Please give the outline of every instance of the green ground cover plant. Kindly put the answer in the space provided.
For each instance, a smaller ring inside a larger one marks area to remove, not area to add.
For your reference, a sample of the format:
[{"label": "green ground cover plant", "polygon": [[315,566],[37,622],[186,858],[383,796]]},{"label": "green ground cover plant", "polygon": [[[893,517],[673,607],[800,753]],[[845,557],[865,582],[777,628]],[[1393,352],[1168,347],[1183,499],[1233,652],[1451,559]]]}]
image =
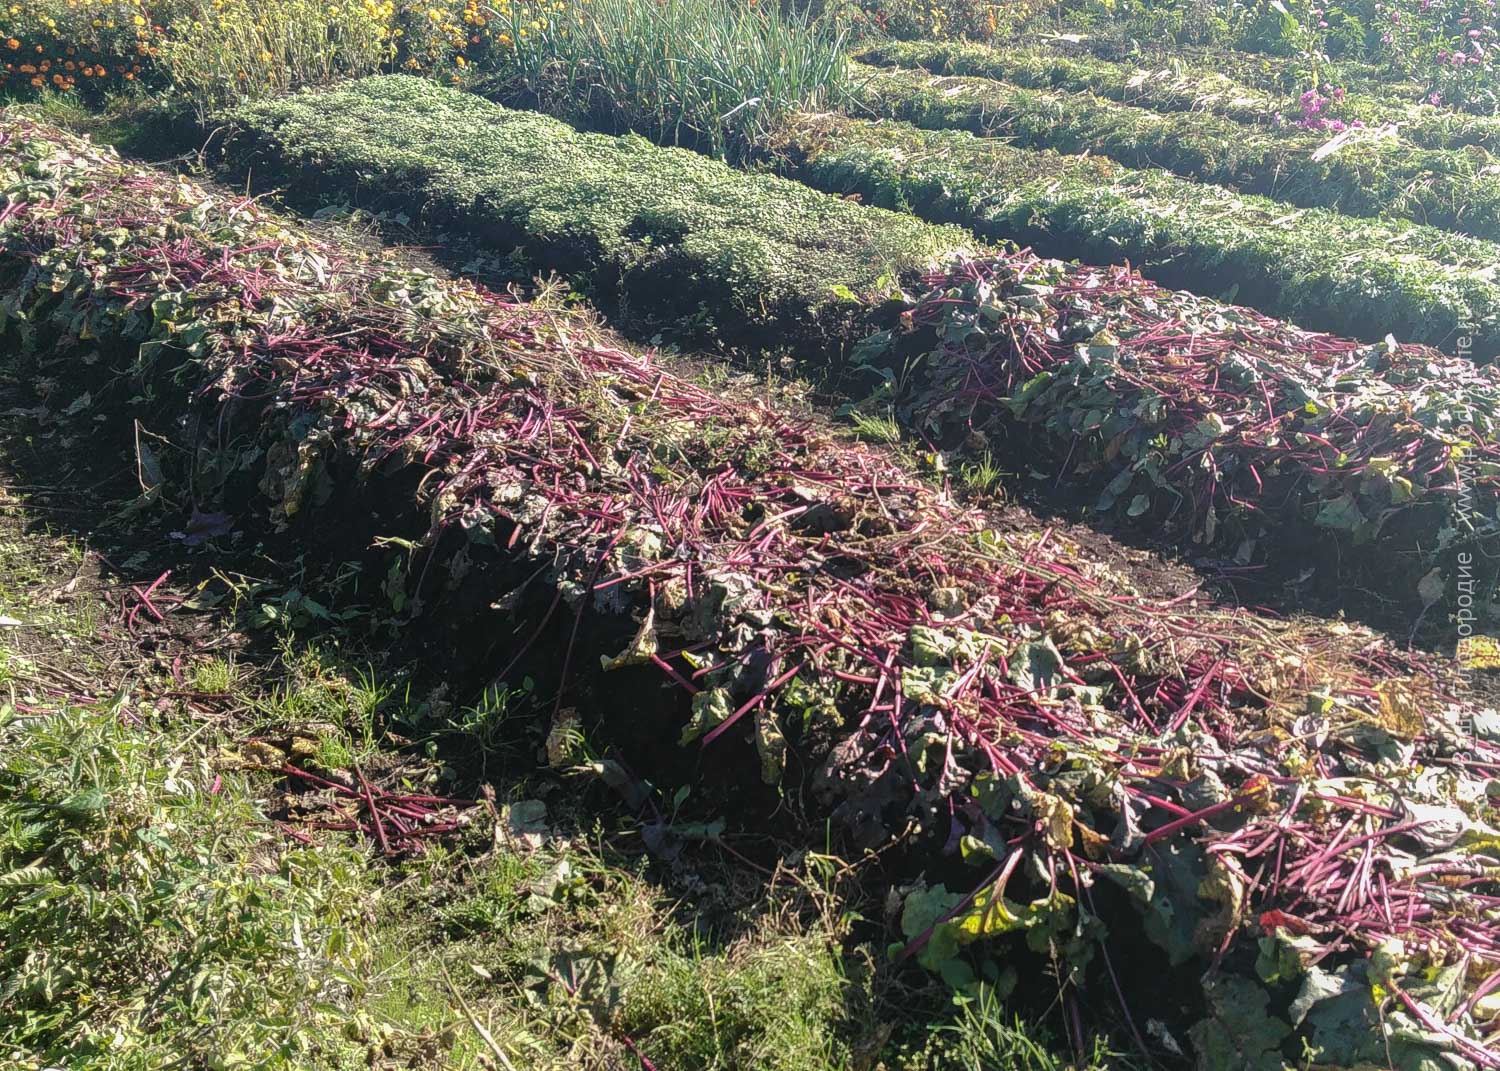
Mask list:
[{"label": "green ground cover plant", "polygon": [[[232,506],[241,524],[287,529],[303,550],[400,539],[413,550],[401,587],[420,599],[424,636],[456,675],[463,638],[482,642],[476,679],[501,679],[557,613],[537,663],[552,665],[584,731],[627,734],[636,760],[668,762],[684,746],[733,789],[737,820],[784,805],[770,785],[824,785],[801,798],[853,830],[917,822],[915,858],[939,860],[946,842],[961,848],[890,898],[903,935],[888,957],[921,965],[977,999],[985,985],[1022,994],[1020,967],[1055,971],[1048,985],[1132,1001],[1143,964],[1159,990],[1164,955],[1189,998],[1167,1031],[1212,1063],[1248,1035],[1265,1066],[1312,1051],[1326,1062],[1492,1057],[1479,1023],[1490,1015],[1481,977],[1456,966],[1489,956],[1496,923],[1477,910],[1496,864],[1483,787],[1500,754],[1455,692],[1455,666],[1351,626],[1264,617],[1145,594],[1117,571],[1058,541],[1049,527],[1010,533],[890,452],[853,441],[755,391],[697,382],[656,357],[610,346],[543,310],[310,236],[251,202],[127,163],[50,129],[9,119],[0,146],[0,282],[9,368],[34,382],[92,382],[96,406],[139,397],[169,442],[167,480],[191,457],[204,506]],[[753,999],[729,999],[727,1026],[768,1022]],[[692,836],[642,803],[642,822],[663,838]],[[590,702],[588,679],[603,678],[611,701]],[[121,378],[101,384],[98,357]],[[550,641],[569,644],[560,671]]]},{"label": "green ground cover plant", "polygon": [[419,211],[427,220],[463,229],[506,253],[518,247],[533,266],[565,272],[594,297],[632,317],[667,326],[679,337],[712,333],[735,344],[793,349],[834,345],[866,300],[880,301],[905,279],[974,242],[966,231],[931,226],[893,212],[878,216],[775,176],[750,176],[686,150],[660,148],[639,137],[581,133],[554,118],[515,110],[419,79],[396,76],[363,80],[333,90],[254,105],[234,114],[230,152],[240,164],[310,191],[354,192]]},{"label": "green ground cover plant", "polygon": [[1220,296],[1311,327],[1375,341],[1390,335],[1449,348],[1466,337],[1470,354],[1484,359],[1500,353],[1500,288],[1493,276],[1500,245],[1399,222],[1353,218],[1323,209],[1298,209],[1284,203],[1182,179],[1165,172],[1127,169],[1106,159],[1022,148],[960,130],[921,130],[900,122],[877,122],[824,115],[799,117],[785,125],[770,153],[789,173],[830,194],[857,194],[873,205],[912,211],[930,220],[956,223],[991,241],[1010,240],[1050,255],[1104,264],[1125,259],[1164,284]]},{"label": "green ground cover plant", "polygon": [[[1235,64],[1178,55],[1116,61],[1087,54],[1071,55],[1043,45],[1001,47],[950,41],[881,41],[861,45],[851,53],[853,59],[873,66],[922,68],[941,75],[986,77],[1027,88],[1090,92],[1107,99],[1163,111],[1202,111],[1258,126],[1275,126],[1277,116],[1294,120],[1299,112],[1298,96],[1306,87],[1305,78],[1267,86],[1254,79],[1236,78]],[[1333,113],[1345,121],[1360,120],[1369,127],[1397,124],[1401,141],[1429,149],[1460,149],[1470,145],[1493,154],[1500,151],[1500,120],[1434,106],[1412,93],[1381,92],[1378,86],[1336,81],[1348,91]],[[1480,155],[1475,166],[1488,167],[1494,161]]]},{"label": "green ground cover plant", "polygon": [[1179,175],[1267,196],[1301,207],[1326,207],[1351,215],[1396,217],[1484,237],[1500,237],[1500,194],[1486,160],[1463,152],[1416,149],[1364,139],[1364,132],[1333,153],[1318,157],[1327,135],[1304,131],[1276,132],[1250,127],[1218,115],[1192,112],[1163,113],[1099,99],[1087,94],[1020,88],[985,78],[935,77],[919,72],[862,68],[871,73],[861,83],[860,100],[877,115],[904,120],[929,129],[965,129],[985,136],[1002,137],[1024,147],[1103,155],[1131,167],[1162,167]]},{"label": "green ground cover plant", "polygon": [[1192,52],[1283,90],[1301,91],[1333,80],[1386,96],[1403,95],[1490,116],[1500,110],[1496,81],[1494,7],[1488,0],[1301,0],[1225,4],[1188,2],[1101,4],[1087,1],[1056,12],[1085,32],[1065,36],[1070,43],[1115,59],[1122,53],[1161,55]]}]

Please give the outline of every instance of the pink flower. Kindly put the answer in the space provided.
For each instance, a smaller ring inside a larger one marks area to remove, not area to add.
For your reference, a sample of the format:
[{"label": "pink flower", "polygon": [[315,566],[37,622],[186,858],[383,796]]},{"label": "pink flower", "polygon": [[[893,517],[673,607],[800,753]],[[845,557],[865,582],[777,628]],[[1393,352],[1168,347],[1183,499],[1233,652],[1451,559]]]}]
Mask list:
[{"label": "pink flower", "polygon": [[1430,94],[1428,99],[1430,104],[1436,106],[1441,104],[1443,99],[1441,93],[1434,92]]}]

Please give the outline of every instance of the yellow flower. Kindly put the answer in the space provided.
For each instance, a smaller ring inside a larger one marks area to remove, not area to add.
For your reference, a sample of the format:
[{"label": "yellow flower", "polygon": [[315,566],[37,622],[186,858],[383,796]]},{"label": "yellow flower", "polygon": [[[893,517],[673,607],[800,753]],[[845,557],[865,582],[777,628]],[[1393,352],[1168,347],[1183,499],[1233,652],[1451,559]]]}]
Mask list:
[{"label": "yellow flower", "polygon": [[270,62],[273,58],[272,53],[267,50],[262,50],[260,56],[261,62]]},{"label": "yellow flower", "polygon": [[459,67],[463,67],[467,66],[467,62],[463,56],[460,55],[455,57],[455,62]]},{"label": "yellow flower", "polygon": [[134,24],[139,27],[145,26],[147,21],[143,16],[137,14],[133,19]]}]

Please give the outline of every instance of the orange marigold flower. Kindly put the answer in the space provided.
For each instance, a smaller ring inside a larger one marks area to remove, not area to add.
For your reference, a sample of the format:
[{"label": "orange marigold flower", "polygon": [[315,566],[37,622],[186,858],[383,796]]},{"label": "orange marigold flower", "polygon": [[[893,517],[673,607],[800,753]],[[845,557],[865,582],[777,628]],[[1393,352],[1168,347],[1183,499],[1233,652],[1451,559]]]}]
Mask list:
[{"label": "orange marigold flower", "polygon": [[36,87],[40,87],[44,85],[44,80],[39,76],[35,76],[30,79],[30,84]]},{"label": "orange marigold flower", "polygon": [[18,50],[21,46],[21,41],[13,37],[7,40],[7,47],[12,50]]}]

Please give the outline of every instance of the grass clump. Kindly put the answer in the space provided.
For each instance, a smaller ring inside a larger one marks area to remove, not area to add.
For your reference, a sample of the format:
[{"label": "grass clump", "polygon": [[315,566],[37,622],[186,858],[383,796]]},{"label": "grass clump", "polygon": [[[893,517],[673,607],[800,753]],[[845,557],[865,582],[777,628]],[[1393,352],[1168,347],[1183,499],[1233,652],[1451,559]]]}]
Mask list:
[{"label": "grass clump", "polygon": [[539,29],[531,24],[531,12],[518,4],[502,5],[497,13],[513,46],[498,63],[503,93],[528,95],[553,114],[645,134],[654,140],[700,148],[722,155],[762,135],[771,123],[790,110],[840,105],[848,97],[849,85],[841,38],[803,16],[785,15],[774,6],[743,5],[725,0],[671,0],[645,4],[629,0],[591,0],[568,4]]},{"label": "grass clump", "polygon": [[1451,346],[1468,336],[1471,354],[1484,358],[1500,352],[1500,287],[1492,276],[1500,245],[1403,223],[1353,218],[1323,209],[1304,209],[1191,181],[1164,172],[1128,169],[1107,160],[1022,148],[962,131],[916,129],[906,124],[804,115],[786,125],[776,144],[787,172],[826,192],[860,195],[873,204],[910,211],[930,220],[957,223],[990,240],[1009,239],[1049,255],[1102,263],[1127,259],[1164,284],[1215,294],[1310,327],[1374,341],[1392,333],[1404,340]]},{"label": "grass clump", "polygon": [[[848,1040],[829,1028],[845,1019],[846,990],[852,989],[840,951],[824,934],[770,926],[747,934],[716,955],[700,941],[679,933],[678,946],[653,964],[651,985],[638,985],[622,1004],[619,1021],[662,1065],[716,1071],[751,1067],[768,1071],[829,1071],[848,1066]],[[714,1025],[710,1032],[693,1026],[707,1021]]]},{"label": "grass clump", "polygon": [[636,320],[671,325],[696,320],[749,345],[826,344],[860,307],[852,298],[877,299],[942,255],[974,243],[970,235],[842,202],[781,178],[746,175],[686,150],[661,148],[638,137],[581,133],[552,118],[510,109],[417,79],[396,76],[368,79],[335,89],[247,107],[234,114],[233,153],[260,175],[268,168],[298,184],[330,189],[355,188],[422,211],[432,221],[459,227],[504,252],[519,247],[532,265],[561,271]]},{"label": "grass clump", "polygon": [[1003,137],[1020,146],[1101,155],[1131,167],[1161,167],[1179,175],[1271,197],[1302,207],[1325,207],[1352,215],[1397,217],[1483,237],[1500,237],[1500,192],[1486,168],[1490,162],[1487,153],[1415,149],[1364,135],[1321,159],[1315,154],[1327,136],[1299,131],[1271,132],[1211,114],[1194,112],[1162,113],[1076,93],[1021,88],[984,78],[936,78],[917,71],[863,69],[870,74],[861,87],[861,99],[877,114],[931,129],[965,129],[986,136]]},{"label": "grass clump", "polygon": [[279,95],[301,85],[326,83],[341,78],[375,73],[392,57],[394,4],[352,2],[332,5],[316,0],[256,0],[255,4],[220,0],[177,0],[177,6],[153,14],[170,20],[171,32],[163,36],[159,60],[169,81],[204,114],[249,97]]},{"label": "grass clump", "polygon": [[166,1066],[184,1058],[200,1066],[296,1067],[331,1064],[344,1044],[319,1009],[358,988],[354,968],[365,950],[363,921],[370,891],[360,858],[351,850],[286,848],[261,816],[239,777],[216,771],[200,749],[174,744],[171,733],[132,727],[117,703],[96,708],[76,706],[27,717],[8,705],[0,715],[0,923],[7,937],[0,954],[6,1013],[0,1017],[0,1052],[30,1051],[46,1063],[78,1068]]}]

